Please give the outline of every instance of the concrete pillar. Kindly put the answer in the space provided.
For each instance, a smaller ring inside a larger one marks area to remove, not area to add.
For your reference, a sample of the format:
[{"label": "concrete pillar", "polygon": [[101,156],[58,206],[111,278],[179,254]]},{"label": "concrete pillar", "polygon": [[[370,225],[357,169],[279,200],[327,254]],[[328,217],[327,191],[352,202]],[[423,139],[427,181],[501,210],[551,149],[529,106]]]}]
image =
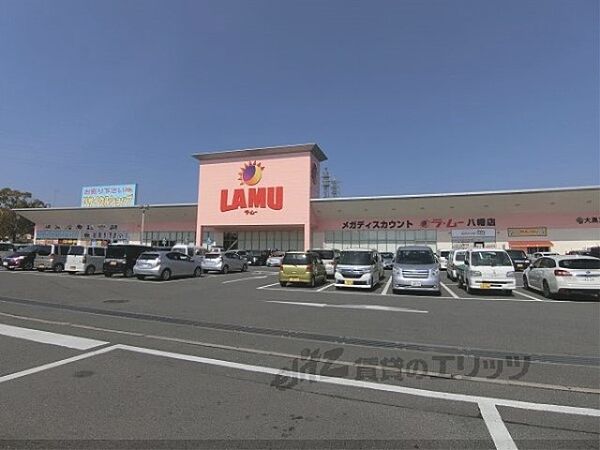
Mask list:
[{"label": "concrete pillar", "polygon": [[304,227],[304,250],[306,251],[310,249],[311,247],[311,228],[309,224],[305,224]]}]

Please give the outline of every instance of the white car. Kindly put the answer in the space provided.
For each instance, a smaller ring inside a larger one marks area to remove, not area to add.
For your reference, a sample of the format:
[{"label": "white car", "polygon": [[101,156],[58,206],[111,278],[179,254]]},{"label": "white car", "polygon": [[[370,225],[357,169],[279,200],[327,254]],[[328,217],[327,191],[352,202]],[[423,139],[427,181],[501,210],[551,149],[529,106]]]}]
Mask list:
[{"label": "white car", "polygon": [[459,287],[465,287],[467,293],[471,294],[475,290],[497,290],[502,292],[507,295],[512,295],[512,291],[516,288],[515,270],[512,261],[504,249],[470,249],[465,254],[464,264],[459,272]]},{"label": "white car", "polygon": [[267,258],[266,262],[266,266],[269,267],[280,267],[282,263],[283,258],[285,254],[284,252],[275,252]]},{"label": "white car", "polygon": [[458,271],[457,267],[462,264],[463,264],[465,256],[466,250],[450,250],[447,259],[447,270],[446,275],[449,280],[454,281],[458,281]]},{"label": "white car", "polygon": [[534,253],[528,256],[528,257],[532,262],[542,257],[549,256],[556,256],[560,255],[556,252],[536,252]]},{"label": "white car", "polygon": [[570,255],[566,256],[548,256],[537,259],[532,265],[523,272],[523,283],[525,288],[540,291],[545,297],[550,298],[561,295],[576,294],[586,294],[600,297],[600,259],[592,257]]},{"label": "white car", "polygon": [[86,275],[92,275],[96,273],[102,273],[106,252],[106,248],[102,247],[74,246],[71,246],[66,257],[65,267],[65,271],[72,274],[79,273],[83,273]]},{"label": "white car", "polygon": [[448,257],[450,252],[449,250],[441,250],[438,256],[439,266],[440,264],[440,270],[447,270]]}]

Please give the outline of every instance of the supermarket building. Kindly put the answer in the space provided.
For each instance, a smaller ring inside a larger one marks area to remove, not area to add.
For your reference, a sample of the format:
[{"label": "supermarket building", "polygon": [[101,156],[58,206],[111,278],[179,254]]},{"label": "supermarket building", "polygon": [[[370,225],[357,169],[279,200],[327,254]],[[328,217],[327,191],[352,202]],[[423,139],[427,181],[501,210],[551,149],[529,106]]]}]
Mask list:
[{"label": "supermarket building", "polygon": [[110,242],[140,242],[167,247],[176,243],[194,243],[205,246],[217,245],[233,249],[260,250],[301,250],[311,248],[376,248],[382,251],[393,251],[400,246],[416,244],[429,246],[436,250],[474,246],[522,249],[528,252],[553,250],[561,253],[600,245],[600,186],[564,188],[343,198],[320,198],[321,165],[327,158],[317,144],[297,145],[194,154],[199,164],[198,203],[189,204],[169,204],[95,208],[79,207],[29,209],[16,210],[19,214],[35,223],[35,241],[50,243],[74,243],[98,245]]}]

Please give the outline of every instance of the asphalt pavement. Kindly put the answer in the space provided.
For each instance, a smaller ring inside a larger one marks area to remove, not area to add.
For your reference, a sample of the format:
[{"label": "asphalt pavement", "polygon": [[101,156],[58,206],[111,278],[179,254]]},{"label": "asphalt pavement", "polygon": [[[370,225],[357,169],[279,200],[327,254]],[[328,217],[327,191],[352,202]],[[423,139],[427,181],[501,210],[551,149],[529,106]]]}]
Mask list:
[{"label": "asphalt pavement", "polygon": [[442,296],[391,293],[388,277],[374,291],[338,290],[329,282],[318,287],[278,286],[277,269],[259,267],[245,273],[215,274],[166,282],[49,273],[0,271],[0,447],[17,448],[578,448],[599,448],[600,349],[599,302],[585,299],[549,300],[520,286],[511,297],[483,292],[471,295],[446,279]]}]

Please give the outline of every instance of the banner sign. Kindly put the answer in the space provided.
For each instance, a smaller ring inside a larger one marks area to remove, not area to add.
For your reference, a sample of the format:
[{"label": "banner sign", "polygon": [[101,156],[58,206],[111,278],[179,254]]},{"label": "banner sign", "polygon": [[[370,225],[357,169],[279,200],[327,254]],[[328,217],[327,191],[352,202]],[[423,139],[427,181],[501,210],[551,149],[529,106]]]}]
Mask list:
[{"label": "banner sign", "polygon": [[496,238],[496,230],[493,228],[476,228],[474,229],[460,229],[451,231],[452,241],[455,242],[494,242]]},{"label": "banner sign", "polygon": [[97,208],[110,207],[128,207],[135,206],[137,186],[136,184],[128,184],[124,185],[90,186],[82,188],[81,207]]},{"label": "banner sign", "polygon": [[522,237],[543,236],[547,236],[547,227],[532,227],[528,228],[508,228],[507,233],[508,237]]}]

